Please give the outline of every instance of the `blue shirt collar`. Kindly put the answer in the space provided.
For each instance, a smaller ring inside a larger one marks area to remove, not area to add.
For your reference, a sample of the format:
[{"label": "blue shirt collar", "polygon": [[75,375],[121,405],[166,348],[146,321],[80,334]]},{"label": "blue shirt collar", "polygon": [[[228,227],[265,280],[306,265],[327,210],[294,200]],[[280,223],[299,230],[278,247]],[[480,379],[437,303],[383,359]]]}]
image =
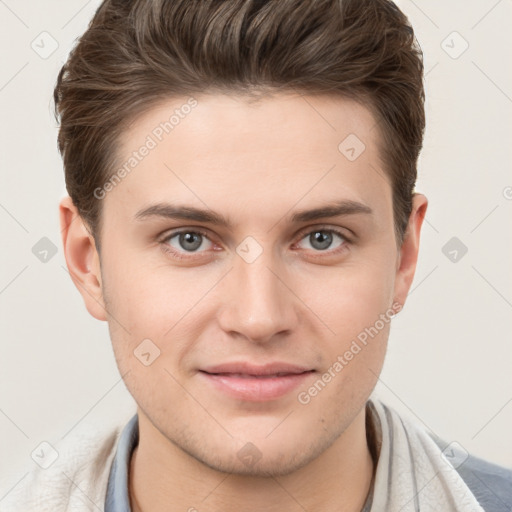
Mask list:
[{"label": "blue shirt collar", "polygon": [[105,506],[105,512],[131,512],[129,496],[129,472],[131,456],[135,448],[138,444],[139,438],[138,415],[136,413],[126,425],[121,434],[114,459],[111,468],[108,482]]}]

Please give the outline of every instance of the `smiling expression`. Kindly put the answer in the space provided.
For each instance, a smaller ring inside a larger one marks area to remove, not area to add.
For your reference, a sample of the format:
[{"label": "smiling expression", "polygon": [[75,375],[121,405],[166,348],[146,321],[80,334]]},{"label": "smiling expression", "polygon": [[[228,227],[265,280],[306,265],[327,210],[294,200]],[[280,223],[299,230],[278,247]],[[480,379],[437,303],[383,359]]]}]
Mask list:
[{"label": "smiling expression", "polygon": [[[305,405],[296,398],[324,376],[364,329],[372,326],[395,301],[403,305],[412,276],[402,277],[398,271],[400,262],[393,224],[392,189],[379,157],[378,134],[374,117],[365,107],[349,99],[279,94],[251,104],[241,96],[207,95],[197,97],[197,106],[152,148],[130,173],[103,198],[101,245],[101,284],[115,356],[126,385],[156,433],[206,465],[223,471],[260,474],[286,474],[308,463],[331,446],[361,413],[382,369],[389,332],[389,322]],[[126,161],[172,111],[188,100],[174,98],[160,103],[128,128],[121,142],[119,161]],[[262,456],[257,465],[245,467],[239,451],[254,445]],[[358,140],[357,157],[341,143]]]}]

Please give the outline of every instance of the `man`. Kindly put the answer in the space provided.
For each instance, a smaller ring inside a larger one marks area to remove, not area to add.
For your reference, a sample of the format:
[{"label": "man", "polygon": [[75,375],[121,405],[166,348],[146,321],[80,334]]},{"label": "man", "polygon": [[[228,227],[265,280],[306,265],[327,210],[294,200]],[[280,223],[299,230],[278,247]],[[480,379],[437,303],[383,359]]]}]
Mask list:
[{"label": "man", "polygon": [[12,510],[201,511],[452,511],[511,510],[512,471],[472,457],[457,465],[442,456],[446,444],[371,396],[383,364],[392,319],[403,307],[414,276],[427,198],[414,190],[424,127],[423,59],[407,20],[392,2],[385,0],[221,0],[123,1],[105,0],[59,75],[54,97],[61,122],[59,137],[69,195],[59,206],[67,266],[91,316],[107,322],[119,370],[138,407],[131,421],[106,437],[84,437],[50,469],[34,474]]}]

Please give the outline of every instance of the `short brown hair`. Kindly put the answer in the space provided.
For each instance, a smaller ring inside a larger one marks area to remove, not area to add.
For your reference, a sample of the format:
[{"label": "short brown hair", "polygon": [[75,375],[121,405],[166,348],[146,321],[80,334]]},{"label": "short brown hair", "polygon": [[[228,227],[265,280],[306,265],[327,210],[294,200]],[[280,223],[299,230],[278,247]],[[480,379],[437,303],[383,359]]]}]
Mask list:
[{"label": "short brown hair", "polygon": [[417,160],[422,145],[425,121],[422,54],[408,20],[391,0],[104,0],[59,73],[54,92],[55,114],[60,123],[58,146],[63,158],[67,191],[100,247],[101,202],[93,193],[115,173],[119,137],[130,123],[157,103],[170,97],[218,92],[252,94],[256,91],[268,94],[279,91],[335,95],[355,99],[372,111],[378,123],[381,157],[392,188],[396,244],[401,245],[405,236],[417,175]]}]

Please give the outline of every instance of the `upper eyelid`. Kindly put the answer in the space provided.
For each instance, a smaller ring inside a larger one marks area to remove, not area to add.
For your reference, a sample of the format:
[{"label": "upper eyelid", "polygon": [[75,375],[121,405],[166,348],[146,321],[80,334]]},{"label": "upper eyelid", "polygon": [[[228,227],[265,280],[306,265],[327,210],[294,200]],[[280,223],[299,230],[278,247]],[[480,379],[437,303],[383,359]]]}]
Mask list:
[{"label": "upper eyelid", "polygon": [[335,227],[324,226],[320,225],[319,227],[308,227],[300,230],[296,236],[300,236],[301,238],[306,235],[318,231],[322,231],[333,232],[340,235],[348,241],[352,238],[344,232],[349,230],[353,235],[352,231],[347,228]]}]

